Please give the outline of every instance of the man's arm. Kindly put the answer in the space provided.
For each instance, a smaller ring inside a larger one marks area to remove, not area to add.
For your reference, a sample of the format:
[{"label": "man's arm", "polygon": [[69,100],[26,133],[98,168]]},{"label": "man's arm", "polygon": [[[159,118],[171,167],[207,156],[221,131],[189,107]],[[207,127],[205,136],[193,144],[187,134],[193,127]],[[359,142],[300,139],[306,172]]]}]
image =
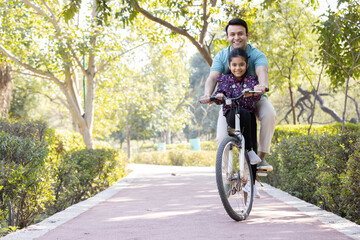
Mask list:
[{"label": "man's arm", "polygon": [[[217,82],[217,78],[220,74],[220,72],[214,71],[210,71],[210,73],[205,83],[204,92],[204,96],[201,97],[201,99],[210,98],[215,89]],[[204,103],[209,103],[209,101],[205,101],[207,102],[201,102]]]},{"label": "man's arm", "polygon": [[267,88],[269,84],[268,75],[268,69],[267,67],[262,65],[263,66],[258,66],[255,71],[256,71],[256,74],[258,77],[259,84],[254,87],[255,92],[256,91],[260,91],[262,92],[261,94],[265,93],[265,88]]}]

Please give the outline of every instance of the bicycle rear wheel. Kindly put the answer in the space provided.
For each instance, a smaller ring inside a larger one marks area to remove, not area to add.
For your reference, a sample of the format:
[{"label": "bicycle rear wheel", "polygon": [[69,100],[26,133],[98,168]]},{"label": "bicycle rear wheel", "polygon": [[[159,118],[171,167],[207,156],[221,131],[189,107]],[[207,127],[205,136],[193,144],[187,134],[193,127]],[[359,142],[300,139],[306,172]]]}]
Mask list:
[{"label": "bicycle rear wheel", "polygon": [[246,153],[245,152],[244,167],[244,174],[243,178],[240,178],[239,156],[246,150],[241,148],[240,140],[233,137],[228,137],[223,140],[218,149],[216,161],[216,178],[218,190],[222,203],[226,211],[231,218],[237,221],[245,220],[249,215],[251,211],[253,202],[253,190],[254,192],[253,183],[253,176],[250,164]]}]

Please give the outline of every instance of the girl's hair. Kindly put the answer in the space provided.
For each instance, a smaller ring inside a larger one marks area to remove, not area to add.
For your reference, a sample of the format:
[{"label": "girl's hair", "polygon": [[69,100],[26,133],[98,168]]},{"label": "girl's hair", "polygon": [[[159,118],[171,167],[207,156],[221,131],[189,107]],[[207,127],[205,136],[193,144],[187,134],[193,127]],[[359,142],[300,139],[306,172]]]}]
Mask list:
[{"label": "girl's hair", "polygon": [[[232,59],[236,57],[240,57],[244,58],[244,59],[247,65],[248,63],[248,56],[245,50],[238,48],[234,49],[230,52],[230,53],[228,57],[228,64],[230,64]],[[227,72],[226,73],[226,74],[230,74],[231,72],[229,68]]]}]

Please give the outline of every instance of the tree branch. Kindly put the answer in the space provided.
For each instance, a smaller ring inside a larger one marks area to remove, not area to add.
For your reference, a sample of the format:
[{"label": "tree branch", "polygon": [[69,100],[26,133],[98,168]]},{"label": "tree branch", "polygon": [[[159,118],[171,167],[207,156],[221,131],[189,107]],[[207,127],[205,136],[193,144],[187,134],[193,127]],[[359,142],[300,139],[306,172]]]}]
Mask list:
[{"label": "tree branch", "polygon": [[19,65],[32,72],[39,75],[40,76],[45,78],[50,79],[59,85],[63,85],[64,84],[51,73],[49,72],[45,72],[41,70],[37,69],[33,67],[28,64],[22,62],[6,49],[1,45],[0,46],[0,51],[7,57],[18,65]]},{"label": "tree branch", "polygon": [[[127,50],[126,50],[123,52],[119,54],[115,57],[113,58],[116,58],[124,55],[132,51],[137,48],[142,46],[146,44],[148,44],[151,42],[145,42],[143,43],[138,45]],[[97,69],[96,74],[101,72],[110,62],[113,59],[109,59],[109,60],[101,62],[99,68],[98,66],[98,71]]]},{"label": "tree branch", "polygon": [[186,37],[186,38],[190,40],[192,44],[196,47],[207,63],[211,66],[212,62],[212,59],[210,53],[206,51],[206,48],[202,48],[204,47],[198,42],[197,42],[195,38],[190,35],[187,31],[181,28],[175,26],[170,23],[163,20],[157,17],[156,17],[149,12],[142,8],[140,6],[137,0],[130,0],[134,5],[135,9],[145,16],[147,18],[169,29],[174,32]]},{"label": "tree branch", "polygon": [[299,85],[298,90],[299,92],[305,96],[306,94],[310,94],[315,96],[316,99],[319,103],[320,107],[324,112],[329,114],[334,120],[338,122],[342,122],[342,118],[332,109],[326,106],[323,99],[321,98],[319,94],[316,94],[314,90],[311,92],[307,92],[309,91],[303,90]]},{"label": "tree branch", "polygon": [[200,34],[200,38],[199,41],[201,45],[204,45],[204,41],[207,30],[208,24],[207,18],[208,20],[207,11],[207,0],[203,0],[203,20],[204,22],[203,27]]}]

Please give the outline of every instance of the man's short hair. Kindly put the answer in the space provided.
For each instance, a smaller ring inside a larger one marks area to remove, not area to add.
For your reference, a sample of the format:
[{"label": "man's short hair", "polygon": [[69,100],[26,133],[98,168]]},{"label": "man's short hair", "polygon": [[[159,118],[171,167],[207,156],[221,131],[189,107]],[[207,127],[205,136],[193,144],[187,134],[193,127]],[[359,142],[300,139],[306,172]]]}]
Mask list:
[{"label": "man's short hair", "polygon": [[228,34],[228,32],[227,31],[229,26],[232,25],[239,25],[245,27],[246,31],[246,34],[248,34],[248,30],[247,23],[243,20],[239,18],[234,19],[230,20],[225,28],[226,34],[227,36]]}]

